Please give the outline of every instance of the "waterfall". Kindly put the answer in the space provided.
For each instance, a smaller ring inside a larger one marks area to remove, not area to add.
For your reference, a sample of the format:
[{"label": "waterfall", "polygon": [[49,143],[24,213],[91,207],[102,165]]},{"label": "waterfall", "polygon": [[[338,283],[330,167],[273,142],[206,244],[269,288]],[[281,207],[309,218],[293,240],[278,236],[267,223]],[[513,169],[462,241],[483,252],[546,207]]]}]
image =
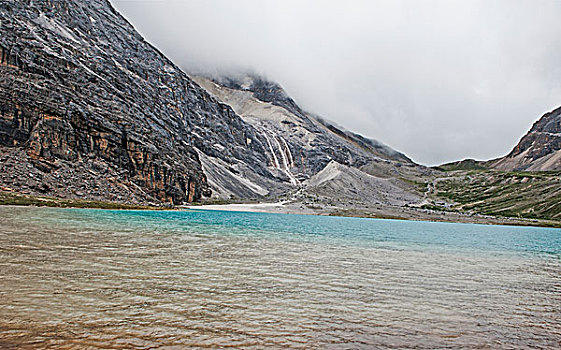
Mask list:
[{"label": "waterfall", "polygon": [[286,155],[278,140],[278,138],[273,135],[272,135],[276,145],[280,153],[282,161],[283,168],[284,170],[288,170],[289,168],[289,166]]},{"label": "waterfall", "polygon": [[290,150],[286,144],[286,142],[279,135],[278,139],[275,135],[272,135],[280,153],[283,163],[283,169],[286,174],[289,178],[291,183],[296,186],[299,182],[298,181],[290,171],[290,167],[287,156],[281,145],[278,140],[279,137],[285,144],[289,154],[290,154]]},{"label": "waterfall", "polygon": [[[290,168],[294,166],[293,158],[289,147],[285,139],[280,136],[275,135],[272,131],[262,130],[262,133],[266,140],[272,157],[273,167],[284,172],[290,180],[291,184],[295,186],[299,184],[299,182],[293,174],[291,173]],[[282,162],[282,167],[279,161],[279,158]],[[276,155],[278,151],[280,157]]]},{"label": "waterfall", "polygon": [[262,134],[265,137],[271,153],[273,162],[273,166],[278,169],[280,169],[280,165],[279,164],[278,159],[273,149],[273,147],[269,137],[266,132]]},{"label": "waterfall", "polygon": [[294,161],[289,147],[287,143],[283,137],[281,136],[279,136],[280,139],[285,147],[286,153],[288,155],[290,167],[294,167]]}]

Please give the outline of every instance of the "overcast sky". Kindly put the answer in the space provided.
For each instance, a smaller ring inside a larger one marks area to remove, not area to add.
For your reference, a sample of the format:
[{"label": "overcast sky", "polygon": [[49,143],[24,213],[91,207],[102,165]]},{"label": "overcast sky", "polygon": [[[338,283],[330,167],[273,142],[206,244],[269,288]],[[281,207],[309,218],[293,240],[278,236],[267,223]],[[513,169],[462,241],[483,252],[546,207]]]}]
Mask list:
[{"label": "overcast sky", "polygon": [[561,0],[499,1],[486,0],[470,1],[276,0],[111,0],[114,5],[146,38],[186,71],[224,72],[251,69],[279,82],[302,107],[348,129],[381,141],[405,153],[419,163],[430,165],[466,158],[487,159],[505,155],[543,114],[561,104]]}]

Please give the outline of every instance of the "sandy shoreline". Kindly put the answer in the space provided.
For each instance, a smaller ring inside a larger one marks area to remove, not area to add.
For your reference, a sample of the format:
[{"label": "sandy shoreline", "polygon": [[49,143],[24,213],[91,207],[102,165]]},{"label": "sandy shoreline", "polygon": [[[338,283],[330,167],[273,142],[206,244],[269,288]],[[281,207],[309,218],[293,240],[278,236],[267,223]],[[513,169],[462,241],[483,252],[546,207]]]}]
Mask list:
[{"label": "sandy shoreline", "polygon": [[234,211],[249,212],[267,212],[275,208],[280,208],[287,202],[277,202],[275,203],[253,203],[247,204],[243,203],[237,204],[223,204],[215,205],[211,204],[207,205],[185,206],[183,207],[189,209],[214,210]]},{"label": "sandy shoreline", "polygon": [[326,212],[315,211],[310,209],[301,208],[298,206],[285,201],[283,202],[275,202],[253,203],[213,204],[194,205],[184,206],[180,207],[182,208],[194,210],[218,210],[222,211],[245,212],[270,213],[295,214],[304,214],[308,215],[312,214],[319,215],[325,215]]}]

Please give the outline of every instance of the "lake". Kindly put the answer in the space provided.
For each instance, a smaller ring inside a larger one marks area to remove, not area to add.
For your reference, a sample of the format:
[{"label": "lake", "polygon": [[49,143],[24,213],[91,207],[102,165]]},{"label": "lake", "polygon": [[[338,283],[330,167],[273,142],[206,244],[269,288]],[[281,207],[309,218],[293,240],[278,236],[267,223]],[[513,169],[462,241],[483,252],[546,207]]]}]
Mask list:
[{"label": "lake", "polygon": [[314,216],[195,210],[177,211],[133,211],[0,207],[0,348],[129,349],[166,349],[201,348],[270,349],[473,348],[559,348],[561,344],[561,229],[555,229]]}]

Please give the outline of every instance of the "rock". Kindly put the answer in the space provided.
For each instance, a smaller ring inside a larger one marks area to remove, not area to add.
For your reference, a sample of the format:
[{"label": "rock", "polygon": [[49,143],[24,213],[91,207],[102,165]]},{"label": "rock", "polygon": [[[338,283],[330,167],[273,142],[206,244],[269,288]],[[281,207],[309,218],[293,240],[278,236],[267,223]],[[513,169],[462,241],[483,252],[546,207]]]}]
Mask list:
[{"label": "rock", "polygon": [[489,162],[490,166],[499,170],[507,170],[546,171],[561,170],[561,106],[551,112],[547,113],[534,123],[531,129],[519,142],[509,154],[504,157]]},{"label": "rock", "polygon": [[[0,3],[0,145],[23,150],[35,165],[66,160],[68,168],[79,162],[92,171],[99,171],[93,164],[101,162],[121,171],[119,181],[135,183],[151,196],[163,202],[178,203],[197,200],[210,193],[197,152],[203,152],[231,164],[242,159],[264,176],[274,177],[267,171],[262,142],[253,142],[247,147],[246,140],[258,140],[255,130],[243,122],[229,107],[219,103],[156,49],[144,40],[124,18],[116,12],[107,0],[76,1],[37,1],[5,1]],[[226,147],[218,153],[211,146],[218,143]]]}]

